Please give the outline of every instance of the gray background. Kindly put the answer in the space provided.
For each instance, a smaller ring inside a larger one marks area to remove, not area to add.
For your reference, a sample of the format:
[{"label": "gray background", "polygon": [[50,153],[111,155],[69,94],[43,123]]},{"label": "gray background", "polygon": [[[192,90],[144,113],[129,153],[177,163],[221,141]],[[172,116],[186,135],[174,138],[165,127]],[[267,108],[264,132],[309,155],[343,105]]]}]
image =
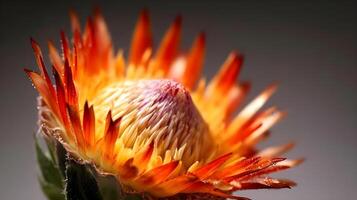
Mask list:
[{"label": "gray background", "polygon": [[[322,200],[355,199],[357,182],[357,122],[356,118],[357,104],[357,7],[355,1],[317,1],[275,2],[217,1],[213,3],[206,1],[192,3],[167,1],[153,2],[133,1],[129,4],[120,1],[98,3],[101,7],[111,32],[116,49],[121,46],[127,51],[135,21],[141,8],[146,7],[151,11],[154,36],[156,44],[166,28],[178,12],[184,16],[183,44],[182,49],[187,48],[198,31],[205,30],[207,34],[207,56],[204,73],[208,78],[212,76],[231,50],[238,49],[247,56],[241,79],[253,81],[252,98],[268,84],[276,80],[280,81],[281,87],[269,103],[288,111],[289,115],[283,122],[274,127],[272,137],[261,145],[280,144],[293,140],[299,145],[288,155],[293,158],[306,157],[307,161],[299,167],[277,175],[291,178],[300,184],[292,190],[260,191],[243,192],[242,195],[262,200],[272,199],[279,200],[317,199]],[[1,1],[0,64],[1,109],[0,156],[0,200],[44,199],[37,184],[37,173],[32,135],[36,128],[36,92],[21,69],[25,67],[36,69],[28,37],[33,36],[45,48],[47,39],[53,39],[58,45],[59,39],[59,30],[64,29],[69,33],[68,8],[73,7],[78,10],[83,21],[96,3],[82,1],[64,2],[60,1],[48,2],[23,2],[17,1],[5,2]]]}]

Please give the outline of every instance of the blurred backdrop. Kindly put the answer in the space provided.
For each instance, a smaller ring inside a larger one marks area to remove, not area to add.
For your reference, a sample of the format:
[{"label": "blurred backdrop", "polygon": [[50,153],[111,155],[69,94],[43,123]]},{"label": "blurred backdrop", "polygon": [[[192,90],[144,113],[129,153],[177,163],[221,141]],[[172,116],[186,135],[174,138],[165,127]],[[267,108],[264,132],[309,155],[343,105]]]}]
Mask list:
[{"label": "blurred backdrop", "polygon": [[35,62],[28,37],[33,36],[46,50],[46,41],[52,39],[59,46],[59,33],[61,29],[69,33],[68,8],[75,8],[84,22],[95,4],[101,7],[112,35],[115,49],[122,48],[127,51],[134,25],[140,10],[145,7],[150,10],[155,40],[156,44],[176,14],[182,14],[184,20],[183,27],[182,50],[187,49],[198,32],[204,30],[207,34],[207,50],[204,73],[210,79],[231,50],[238,50],[247,56],[240,79],[253,81],[253,88],[248,100],[253,98],[268,84],[274,81],[280,81],[280,88],[268,105],[276,105],[289,113],[288,117],[273,128],[271,138],[260,146],[296,141],[298,146],[287,155],[292,158],[306,157],[307,161],[299,167],[276,175],[291,178],[300,184],[291,190],[267,190],[243,192],[240,194],[259,200],[294,200],[307,199],[322,200],[355,199],[357,182],[357,23],[357,2],[349,1],[259,1],[169,1],[92,2],[88,1],[1,1],[0,62],[1,113],[0,118],[0,200],[44,200],[37,181],[38,172],[34,154],[33,133],[37,130],[36,92],[22,70],[24,67],[36,69]]}]

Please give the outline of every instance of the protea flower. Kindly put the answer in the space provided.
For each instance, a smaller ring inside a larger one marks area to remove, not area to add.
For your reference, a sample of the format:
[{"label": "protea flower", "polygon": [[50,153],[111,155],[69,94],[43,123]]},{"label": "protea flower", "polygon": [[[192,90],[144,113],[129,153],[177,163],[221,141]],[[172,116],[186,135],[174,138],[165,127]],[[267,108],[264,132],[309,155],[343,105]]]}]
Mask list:
[{"label": "protea flower", "polygon": [[[124,60],[124,55],[121,49],[115,55],[106,25],[100,13],[96,12],[88,20],[82,33],[79,21],[74,11],[70,14],[73,33],[71,42],[61,33],[62,54],[60,55],[53,44],[49,41],[49,56],[52,63],[53,83],[45,65],[39,45],[35,41],[31,40],[40,73],[25,70],[40,95],[38,108],[40,129],[49,145],[52,158],[47,157],[39,151],[39,160],[52,166],[50,174],[42,162],[43,177],[41,184],[49,198],[63,199],[65,194],[67,199],[102,199],[105,187],[99,179],[114,177],[118,193],[112,198],[117,199],[132,197],[146,199],[166,198],[171,199],[220,199],[224,198],[247,199],[235,195],[234,191],[264,188],[289,188],[296,184],[292,181],[267,177],[268,174],[289,168],[298,164],[301,160],[287,160],[279,156],[291,148],[291,144],[273,147],[260,151],[255,148],[256,144],[266,137],[269,129],[285,115],[275,107],[260,111],[259,110],[276,89],[276,84],[271,85],[236,115],[234,114],[249,90],[249,83],[236,81],[243,62],[243,57],[240,53],[232,52],[213,79],[207,82],[200,77],[205,51],[205,33],[199,34],[188,52],[179,52],[181,17],[177,17],[164,36],[158,48],[153,50],[148,12],[142,11],[134,31],[128,58]],[[57,155],[53,149],[57,146]]]}]

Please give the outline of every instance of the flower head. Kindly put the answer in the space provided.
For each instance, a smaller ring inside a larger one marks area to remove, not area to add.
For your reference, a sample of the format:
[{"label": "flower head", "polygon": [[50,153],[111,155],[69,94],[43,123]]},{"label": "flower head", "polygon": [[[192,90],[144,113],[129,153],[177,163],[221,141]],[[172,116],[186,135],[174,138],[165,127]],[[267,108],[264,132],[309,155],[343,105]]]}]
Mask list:
[{"label": "flower head", "polygon": [[83,34],[76,13],[71,13],[73,37],[70,43],[65,34],[61,32],[62,57],[50,41],[49,51],[55,83],[53,84],[45,66],[39,45],[32,39],[32,44],[41,73],[25,70],[41,96],[39,108],[41,128],[46,135],[61,142],[65,148],[77,161],[93,165],[99,173],[114,175],[119,183],[134,192],[146,194],[153,197],[171,197],[179,195],[193,196],[204,193],[210,197],[241,198],[231,194],[236,190],[260,188],[286,188],[294,185],[292,181],[270,178],[266,174],[289,168],[299,163],[299,160],[287,160],[277,157],[292,147],[290,144],[259,151],[255,148],[256,144],[267,135],[268,129],[283,117],[284,113],[274,107],[258,111],[277,88],[273,83],[235,116],[234,113],[249,90],[249,83],[236,81],[243,62],[243,55],[232,51],[214,78],[208,82],[200,77],[205,51],[205,35],[200,33],[187,53],[179,52],[181,18],[177,17],[164,36],[157,50],[152,46],[149,16],[147,11],[143,11],[137,23],[133,36],[128,59],[124,59],[123,51],[114,54],[110,37],[102,16],[98,11],[87,21]]}]

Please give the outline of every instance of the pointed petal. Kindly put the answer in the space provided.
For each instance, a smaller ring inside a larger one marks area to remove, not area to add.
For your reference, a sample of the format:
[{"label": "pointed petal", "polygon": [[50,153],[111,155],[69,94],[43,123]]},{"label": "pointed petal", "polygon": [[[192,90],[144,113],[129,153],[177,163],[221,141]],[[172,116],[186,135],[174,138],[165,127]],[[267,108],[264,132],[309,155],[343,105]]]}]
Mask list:
[{"label": "pointed petal", "polygon": [[69,45],[68,39],[64,31],[61,31],[60,36],[61,34],[61,41],[62,49],[64,56],[65,61],[67,59],[70,63],[71,61],[71,53]]},{"label": "pointed petal", "polygon": [[258,156],[270,158],[278,156],[280,156],[286,152],[292,149],[295,145],[295,143],[291,142],[289,143],[278,146],[270,147],[263,150],[258,153]]},{"label": "pointed petal", "polygon": [[138,182],[144,186],[145,187],[149,187],[160,183],[166,180],[171,173],[175,170],[179,163],[179,161],[173,161],[169,163],[155,168],[145,173],[140,177],[138,178]]},{"label": "pointed petal", "polygon": [[79,20],[78,15],[72,8],[69,12],[70,19],[72,31],[75,32],[79,32],[80,34],[81,28]]},{"label": "pointed petal", "polygon": [[77,109],[73,108],[71,105],[67,104],[66,106],[68,114],[70,119],[74,134],[75,134],[78,147],[83,150],[85,150],[85,141],[83,135],[82,126],[81,128],[81,123],[80,119],[79,114],[77,111]]},{"label": "pointed petal", "polygon": [[152,46],[152,39],[150,25],[150,21],[149,14],[147,10],[143,10],[140,15],[138,21],[136,25],[131,44],[131,47],[129,55],[129,62],[135,65],[138,65],[141,61],[145,51]]},{"label": "pointed petal", "polygon": [[233,120],[228,128],[228,132],[227,135],[229,136],[237,132],[248,120],[252,118],[252,117],[265,103],[269,98],[275,91],[277,87],[276,84],[272,84],[267,88],[257,97],[242,110]]},{"label": "pointed petal", "polygon": [[105,133],[104,137],[104,141],[105,145],[104,151],[107,156],[114,156],[114,151],[113,153],[115,143],[118,137],[119,131],[119,126],[122,118],[121,117],[113,121],[111,113],[111,111],[109,111],[107,116]]},{"label": "pointed petal", "polygon": [[59,54],[52,41],[50,41],[48,42],[49,56],[51,61],[54,66],[58,72],[61,76],[64,74],[63,63],[61,58]]},{"label": "pointed petal", "polygon": [[228,177],[224,179],[226,182],[235,181],[239,181],[253,179],[251,178],[256,177],[256,174],[258,174],[265,169],[267,169],[272,166],[281,161],[285,160],[285,158],[274,158],[272,159],[260,159],[258,162],[254,163],[246,168],[241,172],[232,176]]},{"label": "pointed petal", "polygon": [[233,52],[231,53],[230,53],[220,70],[208,87],[209,87],[209,92],[213,93],[211,92],[217,91],[222,94],[226,93],[234,84],[240,72],[243,61],[243,57],[242,55],[237,53],[238,52]]},{"label": "pointed petal", "polygon": [[111,38],[106,24],[103,16],[99,8],[97,7],[96,7],[93,14],[94,17],[93,18],[95,34],[95,40],[97,45],[98,43],[98,51],[106,51],[109,46],[111,46]]},{"label": "pointed petal", "polygon": [[232,154],[230,153],[227,154],[222,156],[205,165],[198,169],[193,172],[196,176],[202,180],[203,180],[207,178],[211,175],[220,167],[230,158],[231,158]]},{"label": "pointed petal", "polygon": [[36,61],[39,67],[41,72],[41,76],[44,77],[45,80],[48,88],[52,97],[53,95],[54,97],[55,93],[51,80],[49,76],[45,65],[43,59],[40,47],[39,46],[36,41],[31,38],[31,44],[33,49],[35,53]]},{"label": "pointed petal", "polygon": [[296,183],[292,181],[288,180],[280,179],[276,179],[270,178],[264,177],[266,178],[260,178],[252,181],[244,182],[242,182],[235,185],[240,186],[234,189],[236,190],[241,189],[270,189],[275,189],[286,188],[290,188],[296,185]]},{"label": "pointed petal", "polygon": [[182,192],[185,193],[198,193],[203,195],[204,194],[208,194],[212,195],[216,197],[219,197],[232,199],[243,200],[251,200],[249,199],[244,197],[240,197],[233,195],[228,194],[216,189],[213,185],[206,183],[200,182],[196,182]]},{"label": "pointed petal", "polygon": [[37,73],[27,69],[24,69],[25,72],[31,80],[33,84],[37,90],[44,99],[45,103],[52,109],[54,110],[55,114],[59,114],[55,112],[57,112],[57,106],[55,100],[52,95],[45,80],[42,76]]},{"label": "pointed petal", "polygon": [[284,112],[277,111],[272,114],[264,119],[262,122],[262,125],[256,130],[249,135],[244,142],[246,144],[244,145],[253,146],[263,138],[264,138],[264,133],[265,133],[275,124],[279,121],[285,116],[286,116],[286,113]]},{"label": "pointed petal", "polygon": [[184,73],[182,78],[182,82],[187,88],[192,89],[195,85],[200,75],[203,64],[205,51],[205,35],[202,31],[198,36],[193,44],[189,54],[187,58],[187,61]]},{"label": "pointed petal", "polygon": [[241,173],[243,171],[249,166],[257,162],[262,159],[259,157],[250,157],[252,158],[247,158],[240,160],[237,161],[231,165],[224,168],[223,169],[216,172],[212,175],[212,179],[221,179]]},{"label": "pointed petal", "polygon": [[67,112],[65,95],[65,91],[63,83],[60,76],[56,70],[57,69],[53,69],[53,74],[55,79],[56,85],[56,93],[57,103],[59,108],[60,114],[60,116],[65,127],[67,131],[67,134],[71,139],[75,137],[74,136],[70,128],[69,117]]},{"label": "pointed petal", "polygon": [[138,172],[138,168],[133,165],[134,158],[130,158],[125,162],[123,166],[120,166],[119,173],[120,178],[126,180],[131,179],[137,176]]},{"label": "pointed petal", "polygon": [[88,102],[86,101],[84,106],[83,117],[83,132],[85,140],[88,146],[91,147],[94,145],[95,141],[95,118],[93,106],[89,107],[88,104]]},{"label": "pointed petal", "polygon": [[169,70],[170,66],[177,54],[180,39],[181,27],[182,20],[181,16],[178,16],[168,30],[163,38],[161,42],[158,50],[155,57],[155,69],[159,69],[164,70],[162,71],[166,73]]},{"label": "pointed petal", "polygon": [[145,170],[147,167],[148,163],[150,160],[153,153],[155,147],[154,145],[154,141],[153,141],[147,145],[144,149],[137,154],[134,160],[135,167],[136,166],[141,166],[139,167],[141,170]]},{"label": "pointed petal", "polygon": [[66,95],[67,103],[73,108],[77,110],[78,110],[78,98],[75,86],[73,80],[72,72],[70,67],[69,64],[68,60],[66,60],[65,63],[64,68],[65,66],[65,71],[64,78],[65,76]]},{"label": "pointed petal", "polygon": [[187,174],[185,175],[179,176],[169,180],[157,185],[156,189],[152,191],[154,195],[158,196],[159,197],[172,196],[184,190],[197,181],[199,181],[197,177],[193,175]]}]

